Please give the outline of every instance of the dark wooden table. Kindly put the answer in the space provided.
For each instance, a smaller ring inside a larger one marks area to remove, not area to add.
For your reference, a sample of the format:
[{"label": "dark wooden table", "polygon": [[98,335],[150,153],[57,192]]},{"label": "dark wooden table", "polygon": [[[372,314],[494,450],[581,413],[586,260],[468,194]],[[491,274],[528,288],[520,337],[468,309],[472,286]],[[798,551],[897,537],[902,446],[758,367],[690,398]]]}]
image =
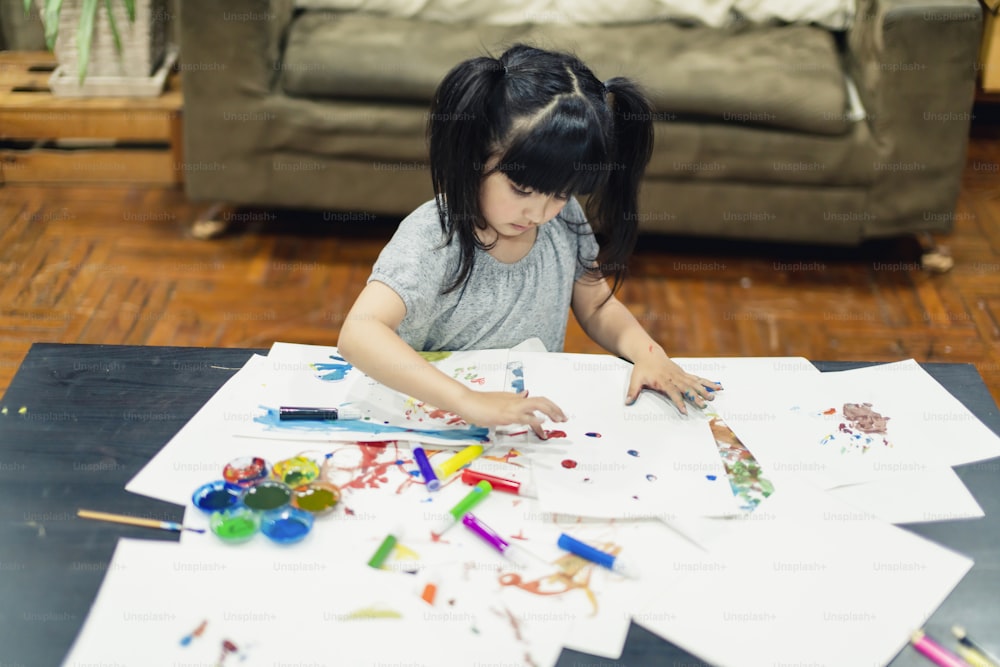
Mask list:
[{"label": "dark wooden table", "polygon": [[[176,534],[77,519],[75,513],[80,506],[179,522],[183,508],[126,492],[123,486],[254,353],[265,350],[126,346],[38,344],[31,348],[0,404],[0,488],[0,667],[52,667],[62,662],[98,591],[119,536],[175,540]],[[976,565],[926,624],[942,641],[948,639],[950,625],[959,624],[997,653],[1000,647],[1000,459],[960,467],[956,470],[987,513],[985,519],[912,525],[909,529],[974,558]],[[700,660],[633,624],[620,662],[564,650],[559,667],[667,665],[672,667],[702,665]],[[967,364],[923,364],[924,368],[993,430],[1000,433],[1000,413],[975,368]],[[895,667],[925,666],[929,663],[907,647],[891,664]],[[866,364],[816,362],[820,370],[840,370]]]}]

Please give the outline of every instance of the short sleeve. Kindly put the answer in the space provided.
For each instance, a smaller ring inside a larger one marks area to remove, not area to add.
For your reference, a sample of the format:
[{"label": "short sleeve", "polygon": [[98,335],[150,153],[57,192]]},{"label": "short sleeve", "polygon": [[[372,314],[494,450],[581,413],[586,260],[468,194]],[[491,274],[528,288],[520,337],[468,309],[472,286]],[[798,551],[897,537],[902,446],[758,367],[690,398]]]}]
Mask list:
[{"label": "short sleeve", "polygon": [[367,282],[376,281],[384,283],[399,295],[406,308],[406,318],[420,319],[428,313],[434,299],[441,291],[448,265],[448,253],[442,246],[443,238],[434,201],[421,206],[403,220],[392,237],[377,258]]},{"label": "short sleeve", "polygon": [[581,206],[575,197],[572,196],[558,216],[565,222],[570,233],[576,236],[577,255],[579,259],[574,274],[574,280],[578,280],[586,274],[586,265],[591,265],[595,262],[599,252],[599,246],[592,229]]}]

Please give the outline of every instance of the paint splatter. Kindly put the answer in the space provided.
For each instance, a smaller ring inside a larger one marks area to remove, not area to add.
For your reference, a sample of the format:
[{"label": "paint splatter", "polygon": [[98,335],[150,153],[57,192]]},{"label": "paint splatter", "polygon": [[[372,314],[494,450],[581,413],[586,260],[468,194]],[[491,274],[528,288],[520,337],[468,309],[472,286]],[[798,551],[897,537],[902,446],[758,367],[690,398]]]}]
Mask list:
[{"label": "paint splatter", "polygon": [[708,474],[710,475],[706,475],[706,479],[707,479],[710,481],[715,481],[717,478],[717,476],[713,474]]},{"label": "paint splatter", "polygon": [[651,482],[655,481],[659,478],[654,474],[646,474],[646,479]]},{"label": "paint splatter", "polygon": [[[555,572],[530,580],[523,579],[521,574],[508,572],[500,575],[499,582],[502,586],[513,586],[536,596],[557,596],[566,594],[576,590],[582,590],[592,605],[592,616],[596,615],[599,610],[597,597],[590,587],[590,580],[596,564],[574,555],[566,555],[558,558],[551,564],[557,568]],[[615,556],[622,550],[620,546],[610,542],[604,542],[594,546]]]},{"label": "paint splatter", "polygon": [[239,650],[235,643],[225,638],[222,642],[222,651],[216,663],[221,666],[229,655],[239,652]]},{"label": "paint splatter", "polygon": [[347,362],[344,358],[337,355],[330,355],[330,359],[335,360],[332,362],[319,362],[311,363],[310,366],[316,373],[317,378],[324,381],[339,381],[344,379],[349,371],[353,368],[353,365]]},{"label": "paint splatter", "polygon": [[453,379],[463,380],[468,383],[482,385],[486,383],[486,378],[480,375],[477,371],[475,366],[470,366],[466,368],[462,367],[456,368],[453,372]]},{"label": "paint splatter", "polygon": [[837,410],[834,408],[829,408],[825,410],[820,414],[827,415],[831,415],[836,414]]},{"label": "paint splatter", "polygon": [[559,438],[563,438],[567,437],[567,432],[560,430],[547,430],[546,428],[545,433],[546,439]]},{"label": "paint splatter", "polygon": [[639,457],[639,453],[637,450],[631,449],[627,451],[628,455],[635,457]]},{"label": "paint splatter", "polygon": [[572,469],[576,468],[578,464],[575,460],[570,459],[566,459],[561,462],[562,467],[568,469]]},{"label": "paint splatter", "polygon": [[423,351],[417,353],[422,357],[429,362],[436,362],[447,358],[453,354],[449,351]]},{"label": "paint splatter", "polygon": [[524,382],[523,363],[519,361],[512,361],[507,363],[507,368],[510,379],[510,388],[516,393],[524,392]]},{"label": "paint splatter", "polygon": [[181,646],[188,646],[196,638],[201,637],[205,630],[208,622],[207,620],[203,620],[192,632],[184,636],[180,641]]},{"label": "paint splatter", "polygon": [[741,510],[751,511],[773,492],[774,488],[770,481],[762,477],[760,465],[746,447],[720,417],[714,415],[709,424],[730,483],[734,495],[742,501]]},{"label": "paint splatter", "polygon": [[514,448],[510,448],[504,456],[488,455],[484,455],[482,458],[486,460],[490,460],[504,463],[519,467],[525,467],[521,464],[513,461],[512,459],[516,457],[521,456],[521,452]]},{"label": "paint splatter", "polygon": [[585,436],[593,438],[600,438],[602,437],[600,433],[596,432],[589,432],[585,433]]},{"label": "paint splatter", "polygon": [[[874,446],[880,443],[886,447],[892,447],[891,443],[886,436],[888,428],[888,422],[890,418],[872,410],[872,403],[844,403],[841,414],[836,414],[837,410],[824,410],[821,414],[825,416],[835,416],[838,420],[836,433],[828,433],[819,441],[819,445],[839,444],[841,454],[854,451],[863,454],[867,452]],[[847,421],[838,421],[842,418]]]},{"label": "paint splatter", "polygon": [[399,618],[403,618],[403,614],[393,609],[372,606],[358,609],[349,613],[343,617],[347,620],[365,620],[376,619]]}]

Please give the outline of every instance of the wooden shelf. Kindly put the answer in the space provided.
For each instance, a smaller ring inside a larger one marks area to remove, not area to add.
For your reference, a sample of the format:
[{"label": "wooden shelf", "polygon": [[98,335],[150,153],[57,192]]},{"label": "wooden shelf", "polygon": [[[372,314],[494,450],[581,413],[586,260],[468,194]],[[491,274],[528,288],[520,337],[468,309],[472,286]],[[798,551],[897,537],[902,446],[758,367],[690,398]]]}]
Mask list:
[{"label": "wooden shelf", "polygon": [[182,96],[178,74],[172,74],[162,95],[155,98],[74,98],[53,96],[48,88],[48,80],[56,65],[54,57],[50,52],[0,52],[0,183],[87,183],[177,185],[183,180],[182,157]]}]

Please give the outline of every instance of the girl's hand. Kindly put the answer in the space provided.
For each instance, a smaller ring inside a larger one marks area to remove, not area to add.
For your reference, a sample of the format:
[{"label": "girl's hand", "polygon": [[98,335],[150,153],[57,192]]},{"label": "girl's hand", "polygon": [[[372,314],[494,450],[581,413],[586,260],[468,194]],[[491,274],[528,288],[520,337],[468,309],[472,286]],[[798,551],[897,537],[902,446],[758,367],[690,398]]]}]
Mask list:
[{"label": "girl's hand", "polygon": [[699,408],[704,408],[707,401],[715,400],[713,392],[723,390],[721,384],[686,372],[659,349],[649,355],[635,361],[633,368],[625,402],[632,405],[642,389],[651,389],[668,397],[682,414],[687,414],[687,410],[685,400],[693,403]]},{"label": "girl's hand", "polygon": [[554,422],[565,422],[566,417],[560,408],[550,400],[542,397],[528,397],[528,391],[523,391],[516,394],[508,392],[481,392],[470,390],[467,400],[463,401],[463,408],[460,414],[468,423],[489,427],[517,424],[526,424],[541,440],[546,438],[542,424],[546,420],[535,413],[540,412]]}]

